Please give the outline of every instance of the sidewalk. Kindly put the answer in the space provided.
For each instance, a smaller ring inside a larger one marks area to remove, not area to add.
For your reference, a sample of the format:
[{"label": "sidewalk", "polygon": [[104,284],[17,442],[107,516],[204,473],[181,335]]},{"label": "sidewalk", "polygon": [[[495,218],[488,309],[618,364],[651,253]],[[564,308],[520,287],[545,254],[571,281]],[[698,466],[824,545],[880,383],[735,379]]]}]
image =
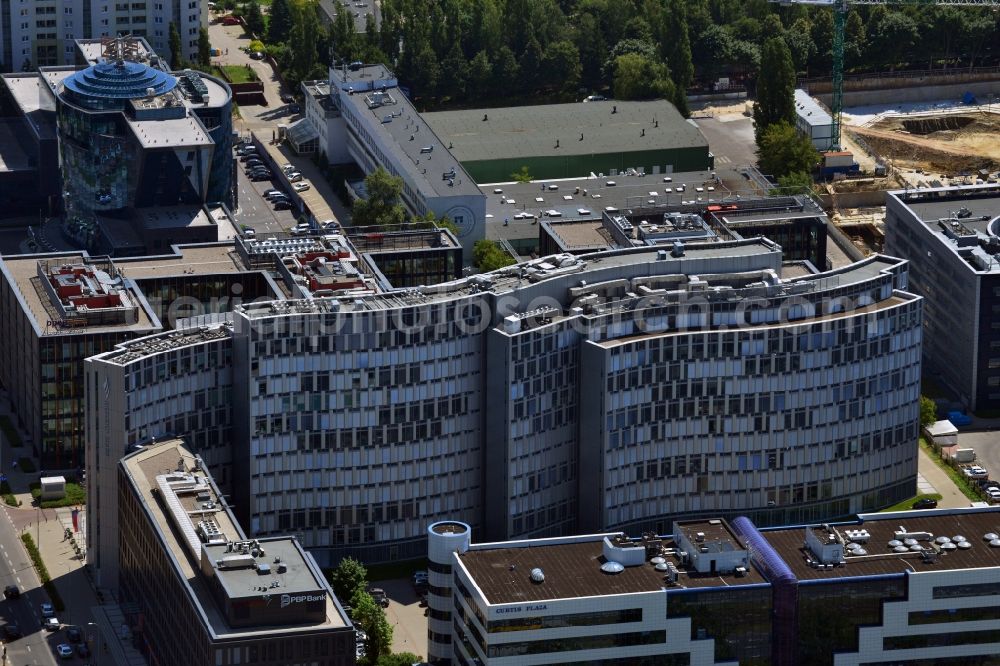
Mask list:
[{"label": "sidewalk", "polygon": [[971,506],[971,500],[962,493],[948,476],[930,457],[922,447],[919,450],[918,469],[919,477],[922,477],[926,484],[933,487],[928,491],[925,486],[919,487],[919,492],[935,492],[941,495],[942,499],[938,501],[938,508],[962,508]]},{"label": "sidewalk", "polygon": [[[5,473],[12,492],[22,504],[18,508],[8,506],[7,510],[18,536],[28,532],[36,542],[49,575],[65,605],[65,609],[57,615],[62,625],[78,625],[86,636],[93,653],[93,663],[110,666],[146,666],[146,661],[128,640],[122,640],[120,628],[124,622],[123,614],[113,600],[100,598],[95,590],[89,569],[86,565],[86,550],[83,506],[78,517],[81,531],[73,532],[71,507],[42,509],[34,505],[28,484],[37,480],[38,472],[24,472],[20,467],[13,469],[11,461],[23,457],[32,457],[30,447],[12,448],[0,432],[0,469]],[[0,400],[0,413],[6,413],[5,401]],[[74,536],[66,540],[65,531],[68,527]]]}]

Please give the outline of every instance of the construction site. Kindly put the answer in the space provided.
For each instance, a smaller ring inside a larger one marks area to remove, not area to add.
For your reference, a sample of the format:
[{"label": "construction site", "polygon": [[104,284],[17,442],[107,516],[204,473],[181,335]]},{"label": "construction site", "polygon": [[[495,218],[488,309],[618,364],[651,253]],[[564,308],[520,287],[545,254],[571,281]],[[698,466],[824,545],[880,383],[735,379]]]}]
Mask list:
[{"label": "construction site", "polygon": [[936,187],[1000,181],[1000,107],[992,104],[979,106],[950,101],[901,104],[879,108],[844,109],[842,141],[861,168],[853,177],[836,179],[821,186],[821,197],[831,219],[862,254],[882,251],[884,235],[884,192],[888,190]]}]

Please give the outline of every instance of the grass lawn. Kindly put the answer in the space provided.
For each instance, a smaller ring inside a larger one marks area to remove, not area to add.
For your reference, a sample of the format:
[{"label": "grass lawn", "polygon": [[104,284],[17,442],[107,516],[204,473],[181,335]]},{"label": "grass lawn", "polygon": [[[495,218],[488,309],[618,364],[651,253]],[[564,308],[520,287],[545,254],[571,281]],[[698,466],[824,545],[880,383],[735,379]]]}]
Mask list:
[{"label": "grass lawn", "polygon": [[20,447],[23,443],[19,434],[13,424],[7,416],[0,416],[0,429],[12,447]]},{"label": "grass lawn", "polygon": [[882,510],[879,512],[887,512],[911,510],[914,502],[924,499],[942,500],[942,495],[935,493],[930,494],[919,494],[914,497]]},{"label": "grass lawn", "polygon": [[258,80],[257,76],[253,69],[249,69],[245,66],[231,65],[221,65],[218,69],[222,70],[223,77],[232,83],[244,83],[253,82]]},{"label": "grass lawn", "polygon": [[[54,508],[81,505],[86,504],[86,492],[84,487],[77,483],[72,481],[67,481],[65,485],[66,495],[62,499],[56,500],[47,500],[40,503],[41,508]],[[36,501],[40,498],[41,492],[40,483],[36,482],[29,485],[32,496]]]}]

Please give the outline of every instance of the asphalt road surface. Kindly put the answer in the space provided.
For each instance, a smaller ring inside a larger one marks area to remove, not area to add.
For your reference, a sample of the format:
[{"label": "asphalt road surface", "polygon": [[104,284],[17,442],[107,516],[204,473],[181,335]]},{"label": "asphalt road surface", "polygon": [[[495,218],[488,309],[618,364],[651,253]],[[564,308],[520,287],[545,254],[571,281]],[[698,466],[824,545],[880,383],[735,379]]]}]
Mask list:
[{"label": "asphalt road surface", "polygon": [[50,600],[42,589],[33,566],[20,541],[19,534],[5,507],[0,516],[0,586],[17,585],[22,592],[19,599],[4,599],[0,604],[3,623],[16,622],[23,633],[23,637],[9,642],[5,640],[6,658],[3,665],[20,666],[37,665],[52,666],[56,665],[55,650],[57,643],[66,642],[63,630],[51,633],[41,629],[41,617],[40,604]]}]

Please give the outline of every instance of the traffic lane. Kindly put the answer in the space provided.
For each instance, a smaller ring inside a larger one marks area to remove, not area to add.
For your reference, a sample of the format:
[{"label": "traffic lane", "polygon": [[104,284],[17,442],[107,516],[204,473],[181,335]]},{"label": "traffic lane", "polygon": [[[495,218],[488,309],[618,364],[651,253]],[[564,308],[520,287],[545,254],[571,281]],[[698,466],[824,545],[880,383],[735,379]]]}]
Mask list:
[{"label": "traffic lane", "polygon": [[[0,581],[4,587],[17,584],[22,594],[18,599],[5,599],[2,603],[4,624],[11,620],[17,622],[23,636],[7,644],[7,659],[9,664],[30,664],[50,666],[56,665],[55,648],[59,641],[41,627],[41,604],[50,600],[40,585],[35,570],[20,541],[20,533],[10,515],[10,511],[5,508],[3,517],[0,521]],[[14,510],[21,514],[26,512]]]}]

